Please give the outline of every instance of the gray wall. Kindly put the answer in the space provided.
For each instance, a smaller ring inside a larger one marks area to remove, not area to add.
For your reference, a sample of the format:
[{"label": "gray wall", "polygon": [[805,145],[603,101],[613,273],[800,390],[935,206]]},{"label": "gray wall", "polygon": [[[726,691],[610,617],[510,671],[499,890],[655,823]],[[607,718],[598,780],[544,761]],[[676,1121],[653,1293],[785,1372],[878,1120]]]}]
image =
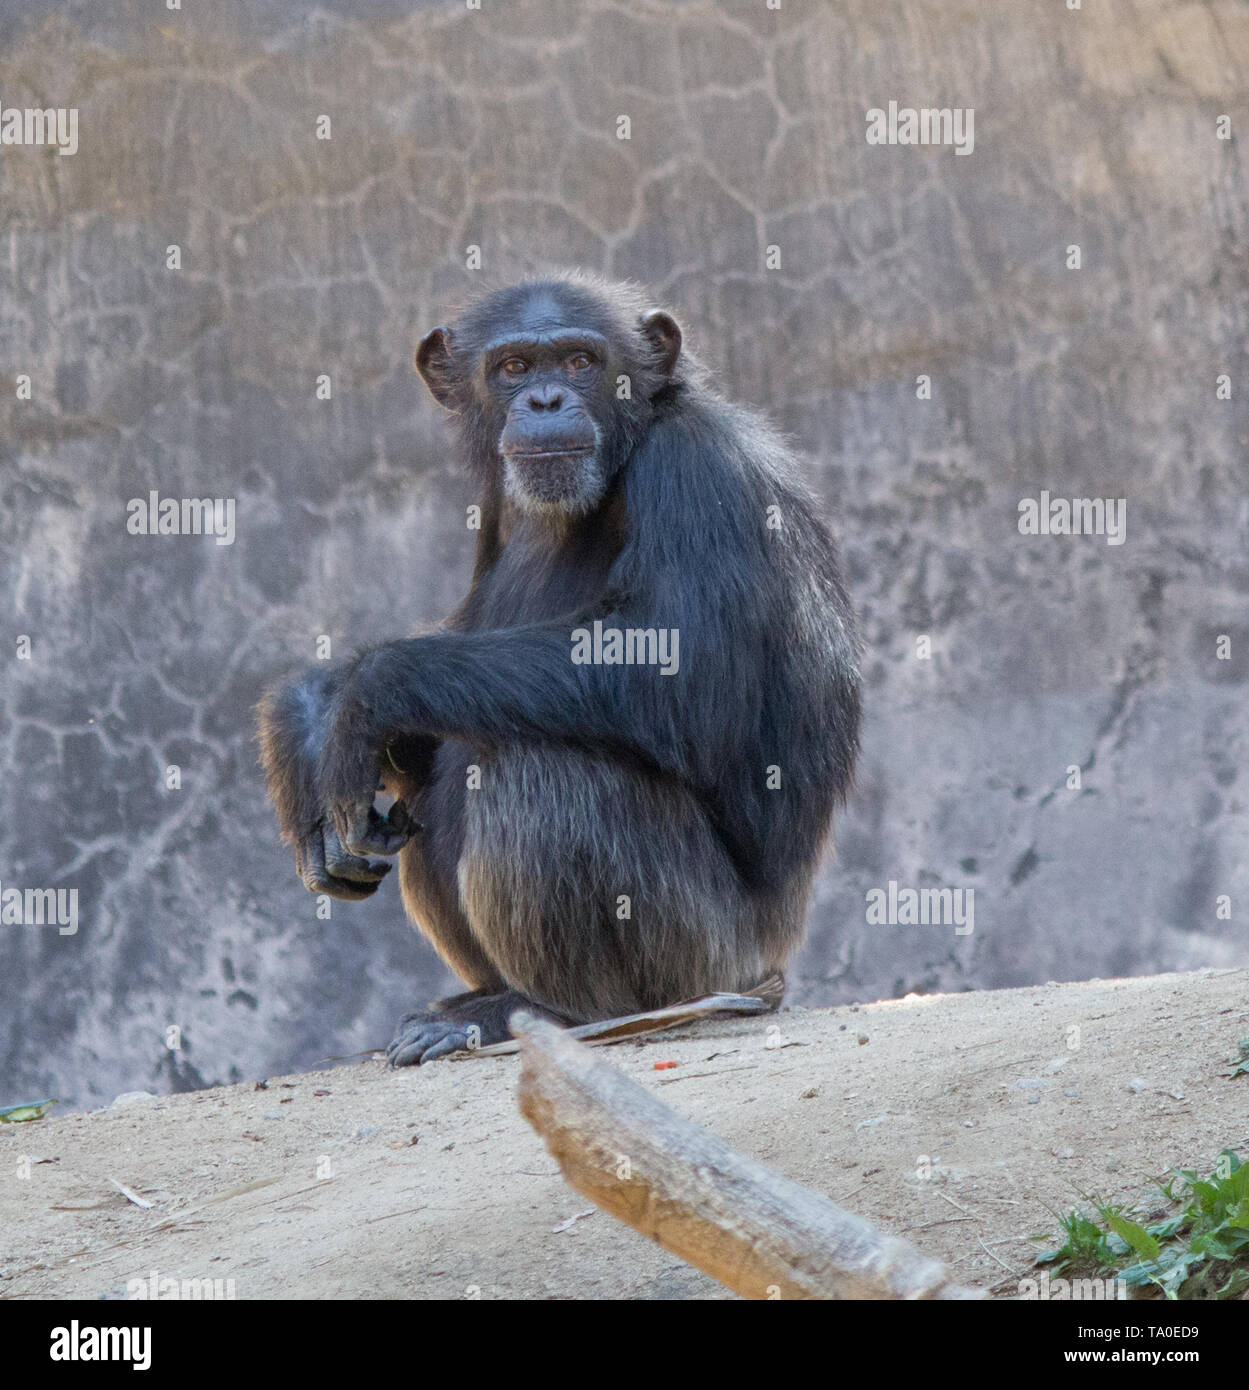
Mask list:
[{"label": "gray wall", "polygon": [[[953,6],[940,0],[845,5],[577,0],[387,3],[161,5],[0,3],[0,103],[79,108],[79,153],[0,146],[0,569],[6,602],[0,654],[0,883],[79,889],[80,931],[0,926],[0,1103],[47,1094],[73,1101],[253,1076],[385,1042],[395,1016],[450,982],[385,885],[376,899],[319,922],[280,845],[257,777],[249,711],[265,680],[312,660],[316,635],[331,634],[338,654],[446,614],[469,575],[468,489],[410,364],[415,339],[485,278],[574,264],[646,281],[736,397],[766,408],[800,445],[846,554],[867,641],[868,719],[859,787],[816,895],[791,997],[806,1003],[1249,962],[1245,696],[1249,659],[1248,7],[1243,3]],[[888,103],[974,107],[975,152],[866,144],[865,111]],[[976,889],[975,931],[865,924],[864,892],[888,882]],[[148,494],[237,498],[237,541],[128,535],[125,502]],[[1055,495],[1127,498],[1127,540],[1020,536],[1015,509],[1043,488]],[[469,244],[482,247],[484,276],[464,269]],[[183,1029],[182,1053],[165,1050],[166,1025]],[[1219,114],[1232,114],[1234,140],[1214,138]],[[332,401],[314,399],[318,373],[333,378]],[[767,245],[782,247],[782,270],[763,269]],[[182,768],[182,790],[163,789],[168,764]]]}]

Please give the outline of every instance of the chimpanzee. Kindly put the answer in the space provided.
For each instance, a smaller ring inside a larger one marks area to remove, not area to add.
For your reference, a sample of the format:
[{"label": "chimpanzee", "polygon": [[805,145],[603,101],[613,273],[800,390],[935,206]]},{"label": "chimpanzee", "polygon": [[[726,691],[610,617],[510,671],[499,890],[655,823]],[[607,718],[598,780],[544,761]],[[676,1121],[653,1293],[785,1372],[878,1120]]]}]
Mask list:
[{"label": "chimpanzee", "polygon": [[[800,942],[813,871],[853,772],[860,720],[859,642],[833,544],[797,475],[791,451],[760,417],[716,395],[670,314],[653,308],[634,288],[577,274],[526,281],[481,297],[450,327],[436,327],[420,341],[415,365],[436,400],[450,412],[462,455],[480,490],[480,527],[470,590],[457,611],[434,633],[388,642],[269,692],[258,711],[262,759],[282,830],[308,889],[352,900],[370,896],[390,866],[369,857],[398,855],[406,911],[472,990],[402,1019],[388,1053],[396,1066],[507,1038],[507,1015],[519,1005],[564,1022],[594,1021],[672,1004],[712,991],[745,991],[780,969]],[[374,805],[378,782],[398,800],[384,813]]]}]

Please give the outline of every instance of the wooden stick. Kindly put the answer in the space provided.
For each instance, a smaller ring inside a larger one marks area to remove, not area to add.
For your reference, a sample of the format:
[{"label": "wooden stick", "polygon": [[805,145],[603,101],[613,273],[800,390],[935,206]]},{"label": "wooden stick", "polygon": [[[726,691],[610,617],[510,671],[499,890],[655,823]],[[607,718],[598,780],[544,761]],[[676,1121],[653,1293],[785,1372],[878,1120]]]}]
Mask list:
[{"label": "wooden stick", "polygon": [[[647,1033],[674,1028],[713,1015],[741,1016],[770,1012],[778,1009],[784,995],[785,983],[781,974],[773,974],[753,989],[739,994],[713,993],[670,1006],[635,1014],[568,1027],[567,1034],[592,1046],[615,1043]],[[516,1053],[520,1049],[517,1041],[506,1041],[471,1050],[478,1057]]]},{"label": "wooden stick", "polygon": [[519,1012],[509,1022],[523,1056],[518,1100],[522,1114],[543,1138],[569,1183],[592,1202],[745,1297],[757,1299],[948,1299],[983,1296],[950,1283],[946,1268],[821,1196],[777,1174],[670,1110],[649,1092],[550,1023]]}]

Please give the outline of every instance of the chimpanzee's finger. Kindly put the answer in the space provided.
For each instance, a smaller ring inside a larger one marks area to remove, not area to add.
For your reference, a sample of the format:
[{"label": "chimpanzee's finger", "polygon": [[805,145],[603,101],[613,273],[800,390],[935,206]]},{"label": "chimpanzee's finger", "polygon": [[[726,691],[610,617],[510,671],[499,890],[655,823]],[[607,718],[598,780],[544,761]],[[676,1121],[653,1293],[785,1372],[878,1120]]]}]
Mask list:
[{"label": "chimpanzee's finger", "polygon": [[325,865],[330,876],[358,883],[377,883],[389,873],[392,866],[384,862],[371,862],[366,858],[351,855],[346,852],[333,831],[324,831]]},{"label": "chimpanzee's finger", "polygon": [[364,857],[375,855],[387,856],[397,854],[413,835],[416,827],[405,809],[394,817],[394,807],[389,815],[383,818],[370,806],[360,808],[352,818],[350,811],[346,817],[336,817],[336,824],[348,817],[348,823],[339,833],[345,848],[352,854]]},{"label": "chimpanzee's finger", "polygon": [[371,896],[376,890],[378,882],[358,883],[333,876],[327,867],[325,836],[321,828],[316,828],[297,847],[297,868],[306,888],[311,892],[330,896],[349,901],[359,901]]}]

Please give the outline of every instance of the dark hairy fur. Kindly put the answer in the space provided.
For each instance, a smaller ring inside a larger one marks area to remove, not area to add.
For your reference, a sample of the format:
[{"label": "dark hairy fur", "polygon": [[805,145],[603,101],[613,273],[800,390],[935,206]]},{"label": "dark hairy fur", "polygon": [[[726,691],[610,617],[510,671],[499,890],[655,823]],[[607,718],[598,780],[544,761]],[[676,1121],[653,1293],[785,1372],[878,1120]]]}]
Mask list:
[{"label": "dark hairy fur", "polygon": [[[304,881],[315,891],[357,898],[370,895],[388,866],[369,857],[398,853],[403,900],[410,915],[473,992],[403,1020],[390,1055],[399,1064],[506,1037],[506,1012],[520,1003],[571,1022],[607,1018],[716,991],[744,991],[783,965],[800,941],[813,872],[853,773],[859,726],[858,642],[834,547],[784,443],[758,415],[724,402],[680,344],[679,329],[631,289],[580,276],[527,282],[487,296],[423,342],[417,363],[435,396],[450,409],[461,452],[481,488],[482,521],[470,593],[438,632],[386,643],[272,691],[260,705],[261,753],[271,795]],[[514,389],[493,363],[490,345],[514,338],[540,345],[566,328],[598,336],[606,355],[591,371],[558,370]],[[573,664],[570,633],[598,619],[607,627],[679,630],[679,667]],[[399,805],[385,818],[371,807],[380,774]],[[617,399],[620,376],[630,379],[630,399]]]}]

